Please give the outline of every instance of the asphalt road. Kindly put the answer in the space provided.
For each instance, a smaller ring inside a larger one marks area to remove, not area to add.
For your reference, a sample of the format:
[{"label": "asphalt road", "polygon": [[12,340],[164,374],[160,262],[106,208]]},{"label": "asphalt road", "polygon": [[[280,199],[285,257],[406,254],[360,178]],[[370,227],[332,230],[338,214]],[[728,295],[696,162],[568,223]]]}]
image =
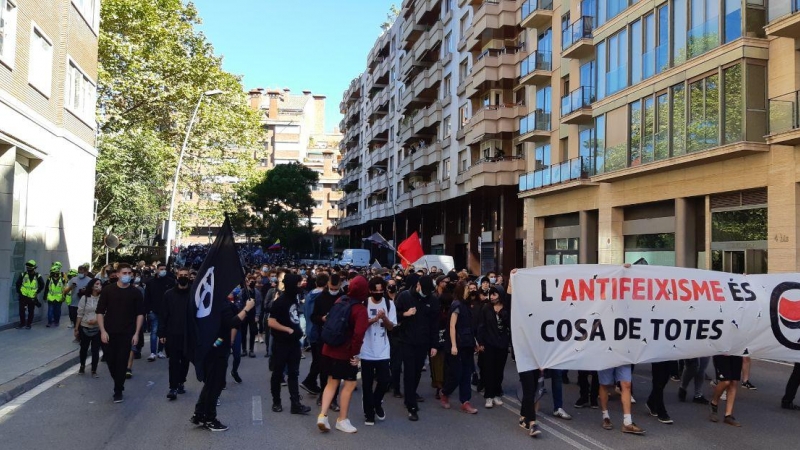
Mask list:
[{"label": "asphalt road", "polygon": [[[670,382],[665,392],[668,410],[675,421],[675,425],[663,425],[647,415],[644,403],[650,387],[649,367],[637,367],[634,377],[634,391],[639,403],[634,406],[634,421],[647,431],[645,436],[624,435],[618,430],[622,420],[618,398],[611,401],[610,412],[616,428],[612,431],[602,430],[599,410],[577,410],[570,405],[578,398],[574,371],[570,374],[574,384],[565,386],[565,408],[574,418],[570,421],[556,419],[548,414],[539,415],[544,435],[534,440],[517,426],[518,411],[516,374],[513,362],[509,361],[505,386],[507,401],[504,407],[486,410],[479,396],[473,397],[473,404],[480,410],[476,416],[467,416],[456,409],[442,410],[433,398],[428,373],[423,373],[422,392],[426,399],[421,405],[420,422],[408,422],[401,400],[388,396],[385,401],[387,420],[370,427],[364,426],[359,391],[355,396],[350,418],[359,431],[354,436],[335,431],[320,434],[314,425],[318,409],[313,398],[306,397],[303,402],[314,408],[307,417],[289,415],[288,394],[284,394],[284,413],[272,413],[268,382],[267,360],[260,354],[256,359],[244,358],[240,372],[245,382],[238,385],[230,381],[222,396],[219,417],[231,429],[223,433],[213,433],[194,427],[188,422],[200,387],[191,370],[186,394],[173,402],[167,401],[167,360],[147,363],[144,359],[135,361],[133,378],[126,383],[125,403],[112,404],[112,384],[106,367],[101,367],[99,379],[77,374],[76,367],[37,389],[0,408],[0,449],[194,449],[266,447],[272,449],[322,448],[331,449],[365,448],[370,445],[388,449],[489,449],[534,447],[538,449],[621,449],[645,446],[652,449],[700,448],[753,449],[797,447],[800,413],[780,409],[780,398],[791,367],[764,361],[754,361],[752,381],[759,387],[759,391],[740,391],[735,415],[743,426],[739,429],[709,421],[707,407],[677,401],[677,383]],[[551,412],[552,398],[548,395],[542,400],[542,413]],[[311,356],[301,364],[301,377],[305,375]]]}]

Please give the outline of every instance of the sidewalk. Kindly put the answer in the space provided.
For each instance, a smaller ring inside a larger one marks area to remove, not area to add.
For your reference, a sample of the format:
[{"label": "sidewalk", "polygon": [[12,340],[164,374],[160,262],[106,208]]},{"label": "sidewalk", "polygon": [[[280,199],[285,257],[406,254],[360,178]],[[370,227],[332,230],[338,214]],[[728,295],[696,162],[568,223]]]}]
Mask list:
[{"label": "sidewalk", "polygon": [[[65,322],[62,317],[61,327],[57,328],[46,328],[42,321],[35,322],[31,330],[22,330],[11,329],[0,331],[0,405],[6,403],[78,362],[79,345],[73,342],[72,329],[65,327]],[[70,320],[66,318],[66,325]]]}]

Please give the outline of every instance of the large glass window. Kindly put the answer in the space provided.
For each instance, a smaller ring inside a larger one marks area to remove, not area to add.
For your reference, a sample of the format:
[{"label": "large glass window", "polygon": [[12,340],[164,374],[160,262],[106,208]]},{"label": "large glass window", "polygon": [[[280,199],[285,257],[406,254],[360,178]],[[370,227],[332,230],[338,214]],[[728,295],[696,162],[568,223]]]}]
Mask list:
[{"label": "large glass window", "polygon": [[627,30],[624,29],[619,32],[608,39],[608,65],[607,86],[606,88],[607,94],[612,94],[628,86],[628,69],[627,65],[628,57],[628,43]]},{"label": "large glass window", "polygon": [[723,70],[724,96],[724,143],[738,142],[743,140],[743,113],[744,107],[742,85],[742,69],[740,64],[736,65]]},{"label": "large glass window", "polygon": [[535,170],[537,170],[549,167],[551,164],[551,147],[548,143],[535,148]]},{"label": "large glass window", "polygon": [[672,92],[672,150],[673,156],[677,156],[685,154],[686,150],[686,96],[684,84],[679,84],[671,88]]},{"label": "large glass window", "polygon": [[546,86],[537,90],[536,95],[536,108],[543,111],[545,113],[551,113],[552,98],[551,91],[551,86]]},{"label": "large glass window", "polygon": [[[642,20],[637,20],[631,24],[631,84],[635,84],[641,81],[643,72],[642,63],[643,42],[642,41]],[[647,77],[647,67],[644,68],[645,78]]]},{"label": "large glass window", "polygon": [[625,257],[625,262],[632,264],[643,258],[650,265],[675,266],[675,237],[674,233],[663,233],[661,234],[629,235],[624,237]]},{"label": "large glass window", "polygon": [[718,46],[720,42],[719,27],[719,16],[720,0],[691,0],[690,9],[690,26],[688,34],[688,49],[689,57],[697,56],[706,52]]},{"label": "large glass window", "polygon": [[724,30],[725,32],[725,43],[730,42],[742,36],[742,11],[741,13],[742,0],[724,0],[725,14]]},{"label": "large glass window", "polygon": [[669,47],[669,7],[666,3],[657,9],[657,21],[658,23],[656,49],[655,48],[656,58],[656,73],[659,73],[665,70],[669,67],[669,56],[668,51]]},{"label": "large glass window", "polygon": [[599,100],[605,97],[606,93],[606,44],[604,40],[601,42],[596,45],[597,76],[596,97]]},{"label": "large glass window", "polygon": [[653,97],[648,97],[644,99],[642,139],[642,163],[652,162],[654,158],[654,140],[655,118],[655,103]]},{"label": "large glass window", "polygon": [[605,171],[604,163],[605,143],[605,115],[600,115],[595,118],[595,125],[596,139],[594,148],[595,152],[595,161],[594,165],[595,173],[599,174]]},{"label": "large glass window", "polygon": [[605,171],[608,172],[621,169],[627,167],[628,157],[628,131],[625,126],[618,125],[628,123],[628,108],[623,106],[609,112],[606,116],[606,120],[609,125],[606,130],[605,167]]},{"label": "large glass window", "polygon": [[717,146],[719,142],[718,138],[719,130],[719,75],[716,74],[690,84],[689,89],[690,93],[688,133],[688,151],[690,152],[702,150]]},{"label": "large glass window", "polygon": [[630,146],[630,155],[629,166],[639,166],[642,162],[641,158],[642,122],[642,114],[641,101],[636,101],[630,104],[630,120],[629,129],[630,134],[629,138]]},{"label": "large glass window", "polygon": [[643,77],[646,78],[653,76],[655,72],[655,61],[656,57],[655,50],[655,39],[656,35],[655,24],[655,18],[654,14],[648,14],[642,19],[644,23],[644,58]]},{"label": "large glass window", "polygon": [[732,211],[716,212],[712,213],[712,242],[739,242],[767,240],[767,208],[757,208]]},{"label": "large glass window", "polygon": [[686,48],[687,18],[687,0],[673,0],[673,13],[672,52],[674,65],[680,64],[686,61],[687,57]]},{"label": "large glass window", "polygon": [[664,159],[669,157],[669,105],[667,92],[656,97],[656,124],[655,126],[656,132],[654,140],[654,159],[659,160]]}]

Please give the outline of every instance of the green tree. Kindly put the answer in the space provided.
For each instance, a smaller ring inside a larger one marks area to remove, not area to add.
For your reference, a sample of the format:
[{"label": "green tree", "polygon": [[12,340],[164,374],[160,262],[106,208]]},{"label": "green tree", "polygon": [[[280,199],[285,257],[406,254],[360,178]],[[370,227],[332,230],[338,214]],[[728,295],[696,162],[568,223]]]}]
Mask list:
[{"label": "green tree", "polygon": [[383,31],[387,31],[392,25],[395,21],[399,15],[401,11],[396,5],[397,4],[392,4],[388,13],[387,12],[386,20],[379,26]]},{"label": "green tree", "polygon": [[159,220],[165,220],[177,158],[191,115],[201,93],[213,89],[223,90],[222,95],[204,100],[193,128],[180,178],[179,192],[195,194],[201,200],[181,203],[175,217],[185,225],[190,221],[212,224],[220,222],[224,211],[236,211],[238,206],[233,185],[237,180],[246,179],[253,171],[253,156],[261,131],[257,115],[249,106],[240,78],[222,70],[221,61],[204,35],[194,29],[201,19],[192,3],[185,4],[180,0],[105,0],[102,4],[99,42],[98,111],[99,126],[96,195],[99,201],[96,236],[112,225],[115,232],[129,241],[145,227],[151,237]]}]

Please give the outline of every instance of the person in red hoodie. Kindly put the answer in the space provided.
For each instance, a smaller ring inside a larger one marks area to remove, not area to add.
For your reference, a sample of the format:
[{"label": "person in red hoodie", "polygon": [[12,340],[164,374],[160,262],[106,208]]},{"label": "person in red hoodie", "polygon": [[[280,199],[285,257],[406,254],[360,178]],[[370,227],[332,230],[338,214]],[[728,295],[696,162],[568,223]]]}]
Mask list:
[{"label": "person in red hoodie", "polygon": [[335,428],[348,434],[357,432],[348,419],[348,412],[353,391],[356,387],[360,352],[365,334],[369,326],[369,321],[365,303],[369,297],[368,282],[364,277],[359,275],[352,279],[349,284],[348,295],[337,301],[352,301],[348,328],[349,340],[341,346],[333,347],[327,344],[323,344],[322,355],[322,364],[327,367],[329,378],[324,390],[317,424],[320,431],[327,432],[331,429],[328,419],[327,414],[339,386],[340,380],[344,381],[339,400],[340,409]]}]

